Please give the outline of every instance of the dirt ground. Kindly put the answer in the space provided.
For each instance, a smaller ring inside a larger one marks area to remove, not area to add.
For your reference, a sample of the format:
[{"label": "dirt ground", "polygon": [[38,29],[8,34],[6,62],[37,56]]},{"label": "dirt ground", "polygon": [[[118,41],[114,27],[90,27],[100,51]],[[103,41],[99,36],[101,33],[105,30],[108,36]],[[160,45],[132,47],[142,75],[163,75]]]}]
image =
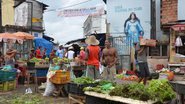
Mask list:
[{"label": "dirt ground", "polygon": [[[33,92],[33,93],[27,96],[33,97],[31,96],[33,96],[37,98],[37,97],[42,100],[42,103],[40,104],[68,104],[68,99],[67,95],[66,97],[60,97],[62,96],[56,97],[51,96],[49,97],[43,97],[42,94],[44,91],[45,90],[39,90],[39,93],[35,93],[33,89],[33,85],[31,88]],[[15,90],[7,92],[0,92],[0,104],[12,104],[7,101],[9,101],[18,96],[19,98],[19,96],[23,96],[25,93],[25,91],[27,87],[23,85],[19,85]],[[28,100],[29,98],[30,97],[26,98],[23,100]]]}]

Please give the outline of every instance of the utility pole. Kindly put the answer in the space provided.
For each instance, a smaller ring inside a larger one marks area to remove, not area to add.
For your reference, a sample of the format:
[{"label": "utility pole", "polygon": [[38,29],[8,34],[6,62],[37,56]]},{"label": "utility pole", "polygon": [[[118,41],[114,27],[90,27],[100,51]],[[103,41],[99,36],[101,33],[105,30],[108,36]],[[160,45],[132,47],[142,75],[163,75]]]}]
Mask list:
[{"label": "utility pole", "polygon": [[31,12],[30,17],[31,17],[30,22],[30,26],[31,36],[32,34],[32,29],[33,25],[32,21],[33,15],[33,2],[25,1],[29,4],[31,4]]}]

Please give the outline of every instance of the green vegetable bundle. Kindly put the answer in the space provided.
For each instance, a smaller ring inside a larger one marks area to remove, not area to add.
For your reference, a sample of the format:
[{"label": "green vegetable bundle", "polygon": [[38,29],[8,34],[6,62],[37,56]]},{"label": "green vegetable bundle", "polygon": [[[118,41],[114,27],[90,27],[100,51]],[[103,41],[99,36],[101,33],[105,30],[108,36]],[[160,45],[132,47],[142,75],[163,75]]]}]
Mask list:
[{"label": "green vegetable bundle", "polygon": [[74,83],[79,84],[87,84],[94,83],[96,82],[92,79],[88,77],[78,77],[80,78],[75,78],[73,81]]},{"label": "green vegetable bundle", "polygon": [[175,93],[172,88],[172,87],[167,80],[154,80],[150,81],[150,82],[147,89],[148,91],[149,94],[150,92],[150,97],[152,100],[156,100],[160,102],[168,101],[174,98],[175,98]]},{"label": "green vegetable bundle", "polygon": [[133,99],[145,101],[150,100],[156,101],[160,103],[167,101],[169,101],[173,99],[174,97],[175,99],[175,94],[171,86],[167,80],[153,80],[151,81],[150,81],[148,86],[145,86],[142,84],[137,83],[133,84],[116,85],[114,89],[110,91],[109,95],[110,94],[112,96],[121,96],[127,98],[131,98]]}]

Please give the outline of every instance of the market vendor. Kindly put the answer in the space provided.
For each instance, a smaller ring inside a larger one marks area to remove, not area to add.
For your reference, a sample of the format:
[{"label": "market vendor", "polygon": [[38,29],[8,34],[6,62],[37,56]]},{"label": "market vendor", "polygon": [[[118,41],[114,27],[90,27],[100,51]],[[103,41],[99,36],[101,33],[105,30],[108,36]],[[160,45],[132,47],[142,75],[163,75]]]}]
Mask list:
[{"label": "market vendor", "polygon": [[104,67],[104,69],[102,75],[105,80],[113,80],[115,78],[116,72],[116,64],[118,60],[117,51],[115,48],[111,47],[111,43],[107,40],[105,42],[105,47],[107,47],[103,49],[103,53],[101,59],[101,63]]},{"label": "market vendor", "polygon": [[4,63],[4,57],[1,51],[0,53],[0,68]]},{"label": "market vendor", "polygon": [[39,46],[36,51],[35,54],[36,52],[36,58],[42,58],[41,51],[41,46]]},{"label": "market vendor", "polygon": [[87,65],[86,76],[94,79],[97,79],[101,77],[99,72],[100,52],[99,42],[93,34],[92,36],[90,36],[85,40],[86,44],[87,44],[89,45],[86,50],[86,55]]},{"label": "market vendor", "polygon": [[73,60],[75,57],[75,52],[73,50],[74,48],[72,46],[68,48],[68,51],[65,55],[65,57],[71,60]]},{"label": "market vendor", "polygon": [[135,48],[137,55],[136,53],[137,57],[136,55],[137,59],[136,57],[137,61],[138,66],[139,64],[139,81],[140,83],[143,79],[143,83],[146,84],[147,80],[147,79],[149,76],[150,75],[147,61],[147,47],[145,46],[141,46],[140,43],[137,43],[136,46],[136,50]]},{"label": "market vendor", "polygon": [[31,59],[36,56],[35,55],[34,49],[33,47],[30,51],[29,59]]},{"label": "market vendor", "polygon": [[56,55],[56,50],[55,49],[51,51],[53,52],[50,53],[50,55],[49,59],[51,63],[53,59],[54,58],[58,57]]},{"label": "market vendor", "polygon": [[14,67],[15,60],[15,56],[17,52],[16,50],[8,49],[7,53],[6,51],[5,60],[5,65],[12,65],[10,66]]},{"label": "market vendor", "polygon": [[82,47],[81,46],[80,51],[81,49],[79,57],[80,59],[81,64],[85,65],[85,60],[86,54],[84,50],[84,47]]}]

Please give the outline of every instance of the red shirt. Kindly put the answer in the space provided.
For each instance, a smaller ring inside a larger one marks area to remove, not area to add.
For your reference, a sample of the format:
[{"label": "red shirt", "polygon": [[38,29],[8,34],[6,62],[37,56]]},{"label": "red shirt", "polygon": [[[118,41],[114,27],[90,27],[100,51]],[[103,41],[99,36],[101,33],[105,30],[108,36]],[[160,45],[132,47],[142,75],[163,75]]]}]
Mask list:
[{"label": "red shirt", "polygon": [[36,52],[36,58],[42,58],[40,49],[37,49]]},{"label": "red shirt", "polygon": [[80,53],[80,58],[81,60],[85,60],[85,57],[86,55],[84,50],[81,50]]},{"label": "red shirt", "polygon": [[89,52],[87,63],[87,65],[92,65],[97,67],[98,69],[99,67],[99,59],[100,47],[98,46],[88,46],[87,48]]}]

